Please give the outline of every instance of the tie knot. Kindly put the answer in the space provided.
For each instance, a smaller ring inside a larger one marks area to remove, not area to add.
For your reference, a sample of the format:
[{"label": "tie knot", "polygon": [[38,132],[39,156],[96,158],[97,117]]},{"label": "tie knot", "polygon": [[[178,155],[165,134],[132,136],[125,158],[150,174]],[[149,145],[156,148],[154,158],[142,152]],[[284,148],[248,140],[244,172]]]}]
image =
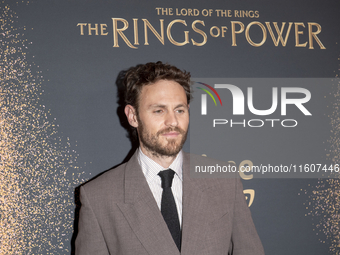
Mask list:
[{"label": "tie knot", "polygon": [[175,173],[172,169],[168,169],[166,170],[161,171],[157,174],[161,177],[162,182],[162,186],[163,190],[165,188],[171,188],[172,184],[172,181]]}]

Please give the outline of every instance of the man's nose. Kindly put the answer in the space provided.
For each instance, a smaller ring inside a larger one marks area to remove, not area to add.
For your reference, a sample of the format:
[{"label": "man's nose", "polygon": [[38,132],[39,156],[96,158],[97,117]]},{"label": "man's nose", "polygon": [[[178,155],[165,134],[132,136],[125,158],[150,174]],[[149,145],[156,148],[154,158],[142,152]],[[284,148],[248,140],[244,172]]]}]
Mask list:
[{"label": "man's nose", "polygon": [[176,115],[175,112],[169,112],[168,114],[167,112],[165,123],[166,126],[174,126],[174,127],[178,125],[178,120]]}]

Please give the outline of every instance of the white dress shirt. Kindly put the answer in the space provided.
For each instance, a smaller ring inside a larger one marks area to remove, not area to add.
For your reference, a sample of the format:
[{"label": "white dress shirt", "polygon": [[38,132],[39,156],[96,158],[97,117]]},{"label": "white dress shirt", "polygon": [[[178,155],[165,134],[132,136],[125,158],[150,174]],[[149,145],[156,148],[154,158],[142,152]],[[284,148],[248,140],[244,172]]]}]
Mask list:
[{"label": "white dress shirt", "polygon": [[157,174],[163,170],[172,169],[175,173],[173,180],[171,189],[174,197],[179,217],[180,227],[182,224],[182,170],[183,158],[182,151],[179,152],[175,159],[172,163],[168,168],[164,168],[154,161],[145,155],[139,147],[138,160],[151,191],[153,195],[160,210],[161,210],[161,201],[163,189],[161,186],[161,177]]}]

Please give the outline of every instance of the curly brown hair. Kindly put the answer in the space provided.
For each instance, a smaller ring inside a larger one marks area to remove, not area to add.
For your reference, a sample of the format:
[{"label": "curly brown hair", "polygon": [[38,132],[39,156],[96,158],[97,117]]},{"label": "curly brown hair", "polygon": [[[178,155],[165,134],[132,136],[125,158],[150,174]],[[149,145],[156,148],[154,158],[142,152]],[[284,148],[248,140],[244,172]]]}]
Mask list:
[{"label": "curly brown hair", "polygon": [[170,80],[174,81],[178,83],[184,88],[186,94],[188,105],[192,97],[191,94],[192,90],[190,84],[191,84],[190,79],[191,76],[189,72],[183,71],[174,66],[168,64],[164,64],[160,61],[156,62],[157,63],[151,62],[145,64],[141,64],[131,68],[126,72],[124,80],[125,92],[125,105],[129,104],[135,108],[138,115],[139,97],[142,90],[143,86],[153,84],[160,80]]}]

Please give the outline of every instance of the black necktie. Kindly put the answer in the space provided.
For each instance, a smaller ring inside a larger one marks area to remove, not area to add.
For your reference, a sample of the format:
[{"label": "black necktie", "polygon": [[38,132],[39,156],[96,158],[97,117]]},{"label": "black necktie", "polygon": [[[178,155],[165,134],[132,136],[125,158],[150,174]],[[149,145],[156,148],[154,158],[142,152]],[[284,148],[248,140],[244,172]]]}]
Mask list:
[{"label": "black necktie", "polygon": [[170,232],[179,250],[181,250],[181,231],[180,227],[178,214],[173,194],[171,189],[172,183],[173,178],[175,173],[173,170],[169,169],[167,170],[161,171],[157,174],[161,177],[163,191],[162,195],[161,208],[161,212]]}]

